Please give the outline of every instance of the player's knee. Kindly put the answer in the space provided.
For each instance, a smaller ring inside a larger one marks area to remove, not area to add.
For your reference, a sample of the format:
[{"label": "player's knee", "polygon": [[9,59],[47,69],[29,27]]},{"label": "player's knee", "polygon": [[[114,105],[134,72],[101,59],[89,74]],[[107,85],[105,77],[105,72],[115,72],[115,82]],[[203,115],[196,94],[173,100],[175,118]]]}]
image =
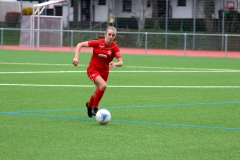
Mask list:
[{"label": "player's knee", "polygon": [[107,83],[105,82],[106,83],[102,83],[100,87],[101,90],[105,90],[107,87]]}]

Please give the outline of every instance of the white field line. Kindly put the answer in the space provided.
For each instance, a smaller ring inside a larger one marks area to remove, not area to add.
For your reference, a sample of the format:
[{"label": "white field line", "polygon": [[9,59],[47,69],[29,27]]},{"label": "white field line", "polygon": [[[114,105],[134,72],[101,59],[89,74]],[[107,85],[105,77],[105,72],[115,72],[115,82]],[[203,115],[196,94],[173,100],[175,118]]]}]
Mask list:
[{"label": "white field line", "polygon": [[[206,71],[202,71],[198,70],[200,71],[109,71],[112,73],[238,73],[236,72],[240,73],[240,69],[239,71],[235,70],[236,71],[232,70],[224,70],[226,71],[222,70],[223,71],[218,70]],[[25,72],[21,71],[17,71],[19,72],[0,72],[0,74],[49,74],[66,73],[86,73],[86,71],[23,71]]]},{"label": "white field line", "polygon": [[62,73],[82,73],[82,72],[86,73],[86,71],[23,71],[25,72],[20,71],[18,72],[0,72],[0,74],[47,74]]},{"label": "white field line", "polygon": [[[108,88],[204,88],[208,89],[215,88],[224,88],[222,89],[231,88],[240,88],[240,86],[126,86],[122,85],[124,86],[118,85],[109,85]],[[43,84],[0,84],[0,86],[20,86],[37,87],[72,87],[87,88],[91,88],[95,86],[93,85],[59,85]]]},{"label": "white field line", "polygon": [[[221,70],[225,71],[228,70],[226,71],[232,70],[234,69],[216,69],[202,68],[188,68],[174,67],[153,67],[139,66],[126,66],[124,67],[133,68],[138,68],[153,69],[169,69],[173,70],[171,69],[182,70],[218,70],[222,71]],[[238,70],[236,70],[236,71],[240,71]],[[234,70],[235,72],[235,68]]]},{"label": "white field line", "polygon": [[[53,64],[39,63],[12,63],[4,62],[0,62],[0,64],[9,65],[32,65],[36,66],[34,65],[45,66],[74,66],[71,64]],[[87,66],[85,65],[77,65],[80,66]]]},{"label": "white field line", "polygon": [[[173,67],[156,67],[140,66],[125,66],[123,67],[130,68],[134,68],[151,69],[166,69],[175,70],[173,69],[178,70],[196,70],[213,71],[233,71],[240,72],[240,70],[226,69],[217,69],[201,68],[189,68]],[[0,62],[0,64],[13,65],[36,65],[53,66],[74,66],[71,64],[54,64],[38,63],[12,63],[4,62]],[[80,64],[77,66],[81,67],[85,67],[88,65],[82,65]],[[131,72],[135,72],[137,71],[133,71]],[[126,71],[121,71],[124,72]],[[150,71],[145,71],[148,72]],[[152,72],[154,72],[153,70]]]}]

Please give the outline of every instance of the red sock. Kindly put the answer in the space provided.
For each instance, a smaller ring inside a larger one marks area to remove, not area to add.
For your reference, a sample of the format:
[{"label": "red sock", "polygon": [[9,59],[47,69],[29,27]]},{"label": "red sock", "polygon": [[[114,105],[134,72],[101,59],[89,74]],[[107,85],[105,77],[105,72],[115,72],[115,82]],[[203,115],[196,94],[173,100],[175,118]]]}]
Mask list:
[{"label": "red sock", "polygon": [[97,108],[102,97],[104,93],[104,91],[100,89],[99,88],[96,92],[96,94],[94,98],[93,107],[91,108]]},{"label": "red sock", "polygon": [[93,94],[90,98],[89,102],[88,103],[88,108],[92,108],[94,102],[94,98]]}]

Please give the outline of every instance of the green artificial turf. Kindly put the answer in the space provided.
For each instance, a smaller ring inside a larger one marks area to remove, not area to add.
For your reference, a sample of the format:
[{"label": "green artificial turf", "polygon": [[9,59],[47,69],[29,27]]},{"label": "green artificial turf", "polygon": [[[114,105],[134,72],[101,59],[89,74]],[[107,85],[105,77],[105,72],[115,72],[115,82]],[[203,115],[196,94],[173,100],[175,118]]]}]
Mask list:
[{"label": "green artificial turf", "polygon": [[1,159],[17,159],[21,160],[34,159],[121,159],[170,159],[192,160],[213,159],[223,160],[230,159],[239,159],[240,153],[240,59],[224,58],[184,57],[175,56],[123,55],[124,67],[111,69],[107,88],[99,107],[107,109],[111,112],[112,120],[106,125],[98,124],[95,119],[88,117],[85,105],[93,91],[94,86],[85,73],[91,54],[80,53],[79,66],[75,67],[71,64],[75,53],[67,52],[22,51],[0,50],[0,139]]}]

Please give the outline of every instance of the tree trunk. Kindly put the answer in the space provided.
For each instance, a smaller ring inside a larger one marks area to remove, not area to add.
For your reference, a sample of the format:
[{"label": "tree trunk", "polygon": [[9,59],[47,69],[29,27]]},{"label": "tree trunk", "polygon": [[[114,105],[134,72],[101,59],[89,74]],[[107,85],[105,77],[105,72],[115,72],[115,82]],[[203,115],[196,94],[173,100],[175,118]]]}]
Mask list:
[{"label": "tree trunk", "polygon": [[208,33],[212,33],[213,31],[213,20],[212,15],[214,11],[214,6],[215,4],[213,0],[204,0],[204,6],[205,22],[206,32]]},{"label": "tree trunk", "polygon": [[78,20],[79,11],[78,13],[79,4],[79,0],[73,0],[73,18],[74,26],[77,26]]},{"label": "tree trunk", "polygon": [[153,23],[154,27],[153,25],[154,29],[159,29],[159,24],[158,9],[158,0],[152,0],[153,15]]}]

